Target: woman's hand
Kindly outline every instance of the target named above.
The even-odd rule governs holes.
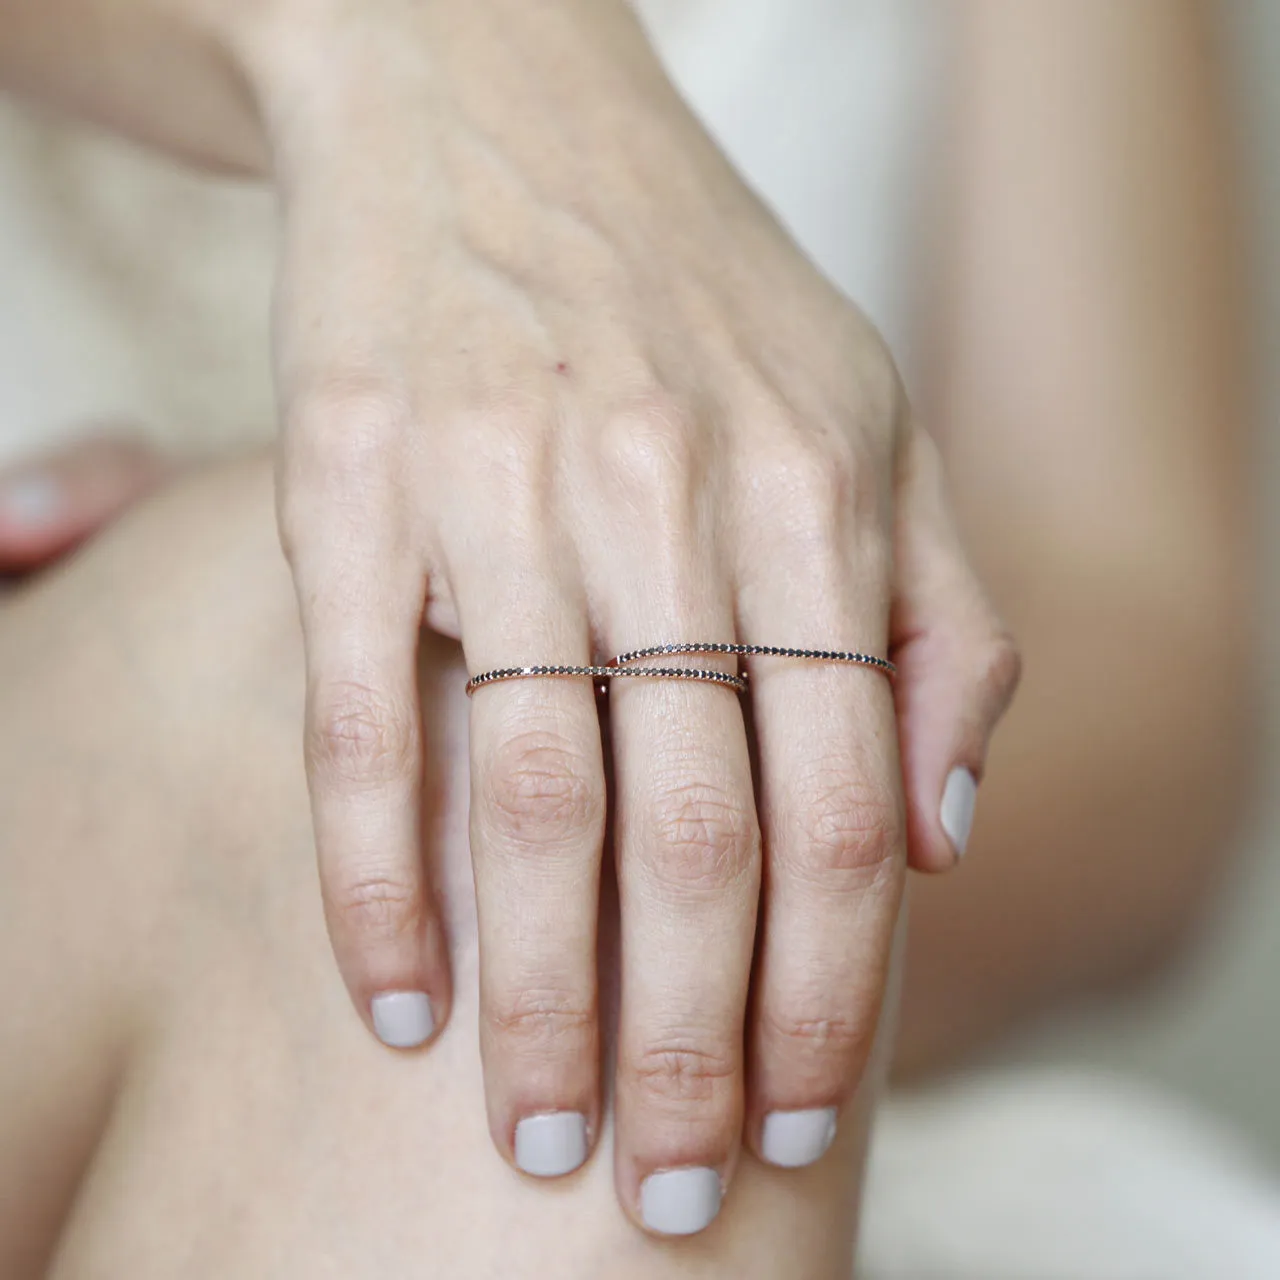
[[[471,670],[537,663],[574,664],[662,641],[733,641],[894,654],[898,695],[873,669],[753,659],[750,716],[724,687],[617,681],[610,697],[611,819],[623,920],[616,1152],[621,1203],[653,1231],[694,1231],[713,1217],[742,1133],[763,1159],[790,1165],[816,1160],[858,1078],[876,1021],[906,861],[941,869],[962,852],[988,736],[1015,684],[1016,658],[959,551],[946,514],[933,446],[910,422],[893,365],[867,322],[821,278],[733,172],[679,101],[622,1],[283,0],[240,6],[201,0],[22,0],[8,9],[0,76],[210,164],[273,172],[281,193],[283,266],[278,301],[278,375],[284,418],[279,514],[301,601],[309,667],[307,753],[326,910],[339,964],[362,1018],[391,1044],[423,1043],[449,1014],[447,956],[421,855],[422,736],[412,673],[421,625],[462,638]],[[483,1042],[492,1130],[500,1150],[529,1173],[565,1173],[584,1159],[600,1128],[596,925],[606,824],[606,746],[588,682],[535,680],[484,687],[472,701],[472,828],[482,961]]]
[[[279,512],[301,602],[309,665],[307,753],[326,909],[338,960],[361,1015],[392,1045],[421,1043],[448,1013],[446,955],[419,849],[422,746],[413,669],[420,625],[462,638],[471,671],[528,664],[583,664],[661,641],[732,641],[895,654],[904,756],[900,766],[892,686],[875,670],[773,659],[752,660],[751,726],[731,691],[703,685],[615,681],[610,697],[612,835],[624,923],[617,1099],[619,1194],[635,1218],[658,1231],[698,1230],[713,1215],[743,1128],[745,1059],[753,1066],[745,1134],[764,1160],[800,1165],[818,1158],[860,1073],[876,1022],[909,843],[916,866],[941,869],[962,853],[987,737],[1014,687],[1016,659],[962,558],[945,513],[934,448],[911,423],[892,362],[866,320],[821,278],[715,151],[662,76],[627,10],[611,3],[346,4],[285,6],[250,51],[283,197],[284,263],[278,301],[279,377],[285,417]],[[600,1119],[596,922],[606,821],[606,753],[590,681],[534,680],[481,688],[472,702],[472,840],[481,932],[483,1040],[492,1132],[499,1149],[530,1173],[566,1173],[584,1159]],[[750,1024],[746,1020],[762,878],[766,889]]]

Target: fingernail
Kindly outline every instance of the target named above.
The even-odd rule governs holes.
[[[14,481],[0,489],[0,508],[6,516],[18,524],[29,527],[39,527],[52,522],[59,516],[63,507],[65,495],[62,486],[48,476],[35,474]]]
[[[834,1139],[836,1131],[836,1108],[826,1108],[790,1111],[776,1111],[766,1115],[762,1130],[761,1153],[765,1161],[773,1165],[786,1168],[798,1168],[813,1164],[825,1154]]]
[[[515,1160],[517,1167],[526,1173],[540,1177],[559,1177],[574,1171],[584,1163],[587,1155],[587,1132],[585,1115],[574,1112],[553,1112],[527,1117],[518,1122],[515,1131]]]
[[[964,855],[972,825],[976,798],[977,784],[972,774],[962,766],[952,770],[947,779],[941,804],[940,821],[959,858]]]
[[[718,1214],[722,1195],[719,1175],[712,1168],[690,1167],[654,1173],[644,1180],[641,1187],[641,1214],[645,1226],[656,1233],[679,1236],[695,1234],[706,1228]]]
[[[389,1047],[410,1048],[420,1045],[429,1039],[434,1029],[434,1019],[428,997],[422,992],[402,991],[379,994],[370,1003],[375,1032],[380,1040]]]

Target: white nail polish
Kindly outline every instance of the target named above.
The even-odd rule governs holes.
[[[576,1112],[552,1112],[527,1117],[518,1122],[515,1131],[514,1155],[517,1166],[526,1173],[540,1177],[559,1177],[572,1172],[583,1164],[587,1155],[587,1129],[585,1116]]]
[[[765,1116],[761,1139],[761,1153],[765,1161],[773,1165],[786,1168],[800,1168],[814,1163],[824,1155],[831,1145],[836,1133],[837,1113],[834,1107],[815,1109],[772,1112]]]
[[[648,1229],[659,1234],[678,1236],[695,1234],[705,1229],[719,1213],[722,1193],[719,1175],[713,1169],[702,1167],[689,1167],[658,1172],[645,1179],[641,1187],[641,1208],[642,1220]]]
[[[434,1019],[428,997],[422,992],[400,991],[379,994],[370,1003],[375,1032],[380,1040],[389,1047],[410,1048],[420,1045],[429,1039],[434,1029]]]
[[[41,475],[32,475],[10,483],[0,491],[0,508],[8,518],[23,526],[39,527],[54,521],[61,512],[65,499],[63,488],[49,477]]]
[[[952,770],[947,779],[941,803],[940,820],[943,829],[952,843],[958,857],[963,856],[967,845],[973,820],[976,798],[977,784],[972,774],[962,766]]]

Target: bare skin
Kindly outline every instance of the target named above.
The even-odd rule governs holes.
[[[307,638],[306,752],[326,915],[339,967],[364,1022],[390,1044],[422,1043],[447,1023],[452,996],[444,933],[417,849],[423,740],[413,660],[422,624],[462,641],[470,671],[531,663],[583,663],[664,641],[723,640],[896,654],[901,698],[876,673],[819,663],[753,659],[752,737],[738,701],[720,689],[635,680],[614,696],[606,745],[588,681],[494,685],[471,703],[472,849],[476,865],[488,1120],[497,1150],[515,1162],[521,1124],[553,1110],[598,1133],[601,1101],[595,919],[606,818],[618,849],[625,986],[615,1078],[620,1203],[640,1223],[649,1178],[675,1166],[727,1181],[741,1143],[781,1164],[768,1136],[805,1114],[839,1111],[858,1085],[878,1016],[907,863],[936,870],[955,865],[990,735],[1017,682],[1018,656],[969,569],[950,524],[934,447],[910,416],[893,363],[869,322],[819,274],[731,168],[674,91],[623,1],[289,0],[231,5],[201,0],[2,0],[0,78],[18,89],[193,159],[270,178],[282,209],[275,368],[283,421],[278,510]],[[943,822],[947,787],[959,787],[965,821]],[[692,1073],[706,1088],[675,1106],[670,1095]],[[416,1009],[411,1028],[379,1025],[391,1008]]]
[[[1250,794],[1256,732],[1255,551],[1250,455],[1251,401],[1236,164],[1209,6],[1185,0],[1044,0],[1024,5],[981,0],[956,7],[945,181],[939,182],[937,260],[927,296],[932,390],[925,410],[939,431],[966,543],[1025,650],[1026,683],[997,750],[963,874],[915,887],[899,1066],[910,1073],[945,1065],[1053,1006],[1163,970],[1208,914],[1230,862],[1231,835]]]
[[[0,1271],[10,1280],[40,1276],[51,1251],[54,1278],[419,1277],[842,1277],[849,1272],[871,1090],[864,1090],[829,1154],[812,1170],[786,1174],[744,1155],[720,1220],[698,1240],[669,1245],[637,1231],[614,1201],[608,1140],[583,1171],[554,1189],[522,1177],[492,1159],[481,1107],[477,934],[467,832],[465,671],[455,647],[439,641],[425,653],[420,675],[431,696],[424,847],[440,882],[457,985],[455,1016],[432,1054],[391,1055],[360,1035],[331,964],[319,911],[305,779],[292,743],[305,680],[295,606],[274,534],[269,464],[258,461],[187,481],[132,514],[93,547],[0,605],[0,671],[23,674],[0,683],[0,968],[21,976],[0,998]],[[616,905],[604,907],[602,973],[616,983]]]

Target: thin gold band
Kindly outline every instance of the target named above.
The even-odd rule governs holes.
[[[710,670],[687,668],[646,668],[620,669],[611,665],[538,665],[496,669],[484,672],[469,679],[466,686],[468,697],[484,685],[505,681],[541,677],[589,677],[599,681],[620,677],[660,679],[675,679],[718,684],[734,689],[738,694],[746,691],[746,677]]]
[[[715,642],[711,643],[689,642],[660,645],[627,652],[610,660],[610,665],[621,666],[647,657],[701,654],[715,654],[745,656],[770,656],[826,662],[838,662],[874,668],[891,677],[897,676],[896,664],[886,659],[854,651],[839,651],[734,643]]]
[[[471,677],[465,686],[468,697],[484,685],[519,679],[546,677],[586,677],[597,681],[601,691],[608,687],[602,682],[615,678],[673,679],[715,684],[730,688],[740,694],[747,690],[746,674],[730,674],[708,669],[680,667],[635,667],[630,664],[645,658],[700,654],[714,654],[740,656],[768,656],[827,662],[840,662],[876,669],[891,677],[896,676],[896,666],[888,660],[859,652],[804,649],[719,642],[688,642],[654,646],[620,654],[602,665],[536,665],[493,669]]]

